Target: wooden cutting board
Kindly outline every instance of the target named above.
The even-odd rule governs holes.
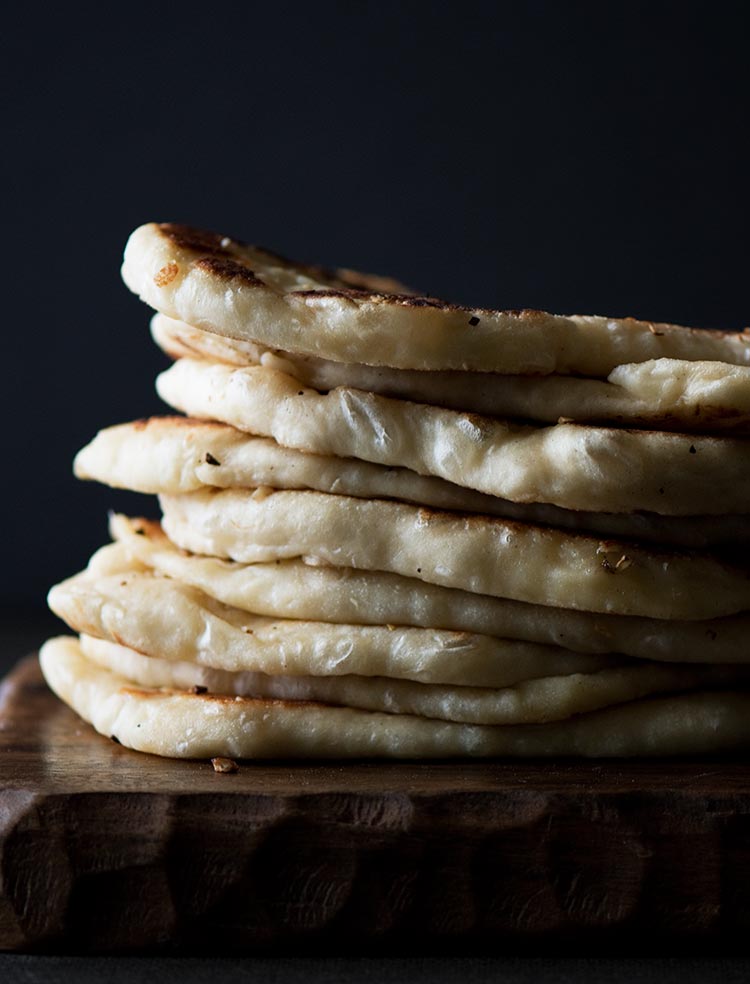
[[[34,657],[19,664],[0,689],[0,948],[107,952],[156,947],[229,951],[322,947],[337,951],[446,945],[487,949],[573,943],[584,949],[643,947],[648,940],[742,944],[750,925],[750,770],[742,761],[464,763],[242,764],[237,774],[216,774],[207,762],[170,761],[134,753],[93,732],[46,690]]]

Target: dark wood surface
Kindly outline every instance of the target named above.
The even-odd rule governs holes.
[[[19,663],[0,690],[0,948],[110,952],[154,948],[257,952],[277,947],[325,947],[345,951],[364,946],[465,945],[499,951],[513,945],[568,944],[597,948],[639,946],[646,940],[712,942],[742,949],[750,923],[750,770],[743,761],[666,761],[662,762],[243,764],[237,774],[216,774],[208,763],[171,761],[134,753],[93,732],[46,690],[34,659]]]

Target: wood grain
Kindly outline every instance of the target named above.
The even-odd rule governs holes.
[[[553,941],[622,945],[650,939],[741,941],[750,927],[750,771],[743,761],[464,763],[243,764],[236,774],[218,774],[205,762],[169,761],[131,752],[94,732],[47,691],[34,658],[19,664],[0,688],[0,948],[110,952],[158,947],[238,951],[321,944],[347,951],[362,945],[397,946],[450,942],[501,949],[520,942]]]

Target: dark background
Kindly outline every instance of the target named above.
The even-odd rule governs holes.
[[[392,274],[430,293],[477,305],[636,316],[714,327],[740,328],[748,323],[748,38],[742,3],[465,2],[449,3],[323,2],[308,6],[251,3],[34,7],[3,17],[3,287],[3,508],[6,554],[0,573],[6,622],[20,625],[16,648],[48,631],[41,600],[50,584],[80,568],[106,537],[106,509],[154,510],[149,500],[74,482],[71,458],[99,427],[160,411],[152,380],[165,361],[149,342],[146,310],[119,281],[119,260],[129,230],[147,220],[172,220],[204,225],[300,258]]]

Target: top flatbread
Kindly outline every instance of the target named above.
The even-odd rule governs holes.
[[[173,224],[147,224],[133,232],[126,247],[122,274],[126,284],[156,310],[205,330],[336,361],[410,369],[455,369],[514,374],[568,373],[599,377],[607,376],[616,366],[661,358],[720,361],[743,365],[750,364],[750,335],[715,332],[603,317],[561,317],[535,311],[505,312],[462,307],[435,299],[393,291],[392,285],[343,270],[333,274],[300,265],[220,235]]]

